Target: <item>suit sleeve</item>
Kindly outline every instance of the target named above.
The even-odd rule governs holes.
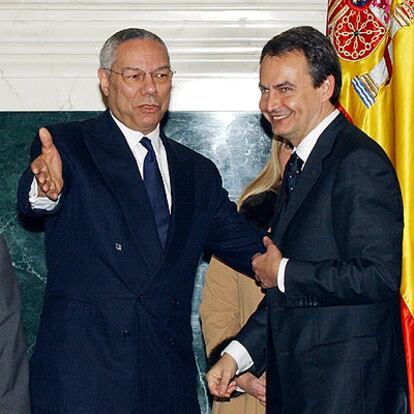
[[[20,316],[20,298],[17,284],[13,274],[10,259],[4,239],[0,237],[0,374],[0,412],[3,414],[26,414],[30,413],[29,404],[28,379],[28,366]]]
[[[333,229],[339,252],[339,259],[312,262],[290,259],[287,266],[285,276],[286,294],[292,298],[309,297],[313,298],[313,304],[326,305],[345,305],[375,303],[395,297],[400,288],[401,267],[402,231],[403,227],[402,204],[398,182],[392,167],[382,154],[364,149],[360,149],[349,154],[341,163],[337,172],[332,199],[332,216]]]
[[[254,363],[253,367],[248,370],[258,376],[259,376],[266,370],[266,354],[267,332],[267,300],[266,295],[259,304],[255,312],[250,317],[246,323],[235,337],[234,339],[240,342],[245,347]]]
[[[222,260],[231,267],[240,272],[248,275],[253,276],[253,272],[251,266],[251,257],[258,252],[263,253],[265,250],[263,246],[262,239],[265,233],[258,231],[251,225],[237,212],[235,204],[229,200],[227,191],[222,188],[221,177],[215,168],[215,173],[216,181],[215,188],[216,197],[211,191],[211,197],[214,198],[214,213],[210,225],[210,229],[206,244],[206,250],[211,252]]]

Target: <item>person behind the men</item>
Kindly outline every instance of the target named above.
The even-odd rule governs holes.
[[[24,172],[19,184],[18,201],[22,213],[45,218],[45,243],[48,274],[45,298],[36,345],[32,359],[30,384],[33,414],[183,414],[199,412],[196,390],[197,371],[193,353],[190,317],[194,276],[202,250],[207,249],[243,272],[251,272],[251,256],[259,250],[264,251],[261,238],[242,218],[222,187],[219,173],[211,161],[165,136],[159,124],[169,106],[173,71],[166,46],[158,36],[143,29],[125,29],[111,36],[101,50],[99,76],[101,90],[107,101],[109,109],[96,118],[85,121],[53,125],[41,130],[32,147],[31,166]]]
[[[208,375],[210,390],[217,395],[225,395],[227,384],[236,371],[263,365],[259,344],[266,340],[266,317],[267,321],[267,414],[303,414],[313,412],[320,414],[403,414],[408,413],[406,371],[400,324],[399,297],[403,219],[401,195],[395,171],[383,150],[335,109],[341,89],[341,72],[337,56],[328,38],[312,27],[296,27],[276,36],[267,43],[262,51],[260,68],[261,110],[275,132],[296,147],[285,169],[284,184],[285,190],[272,225],[272,240],[266,238],[267,253],[254,257],[253,266],[257,278],[267,290],[266,305],[260,307]]]
[[[29,393],[29,374],[25,344],[20,313],[21,313],[20,296],[16,279],[14,275],[10,256],[7,247],[5,239],[0,235],[0,414],[30,414]]]
[[[234,270],[218,259],[213,257],[206,272],[205,281],[200,308],[203,335],[210,363],[216,362],[218,354],[246,322],[249,317],[256,309],[263,296],[263,292],[257,282]],[[274,137],[272,141],[270,157],[264,168],[254,180],[249,184],[240,197],[238,204],[240,213],[252,224],[265,231],[269,228],[274,215],[277,197],[280,193],[283,169],[291,153],[291,147]],[[214,399],[212,406],[212,414],[261,414],[265,412],[265,395],[266,387],[265,372],[258,377],[246,371],[237,378],[237,386],[243,393],[238,393],[236,398],[222,400]]]

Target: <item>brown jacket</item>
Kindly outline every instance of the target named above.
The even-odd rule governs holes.
[[[235,271],[217,259],[213,257],[207,270],[202,300],[200,308],[200,314],[207,355],[219,344],[225,339],[235,335],[246,322],[250,315],[255,310],[263,295],[260,289],[253,280]],[[225,402],[213,401],[212,414],[265,414],[265,409],[255,398],[247,394],[244,394]]]

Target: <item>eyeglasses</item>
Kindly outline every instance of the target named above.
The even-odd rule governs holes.
[[[115,71],[109,68],[103,68],[103,69],[116,74],[121,75],[126,84],[131,85],[140,85],[144,81],[147,74],[151,76],[151,78],[155,84],[160,85],[166,84],[171,81],[172,77],[176,73],[174,69],[167,67],[150,72],[142,70],[138,68],[124,68],[119,71]]]

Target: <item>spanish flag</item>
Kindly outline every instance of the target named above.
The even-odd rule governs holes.
[[[401,298],[401,312],[409,385],[410,412],[414,414],[414,0],[329,0],[328,9],[327,31],[341,61],[343,80],[342,94],[340,98],[341,108],[351,121],[376,140],[384,148],[395,167],[398,175],[403,197],[404,209],[404,226]]]

